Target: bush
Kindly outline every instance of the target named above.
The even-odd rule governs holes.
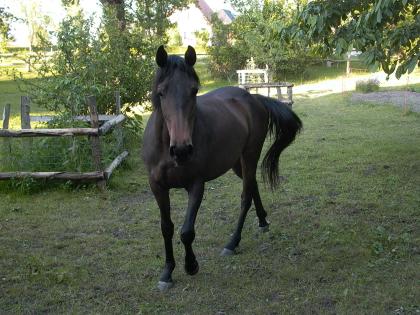
[[[98,113],[103,114],[112,114],[115,109],[114,91],[120,91],[122,104],[136,105],[149,99],[155,65],[154,56],[158,46],[167,42],[166,31],[171,25],[168,18],[173,11],[187,5],[190,1],[184,0],[167,0],[164,7],[159,1],[102,1],[102,14],[99,26],[95,28],[92,18],[85,17],[78,1],[63,1],[67,9],[67,15],[60,24],[58,32],[54,34],[57,39],[56,52],[50,60],[41,49],[33,62],[36,67],[37,75],[42,80],[22,82],[27,83],[26,92],[34,103],[51,111],[67,111],[74,115],[87,114],[88,110],[85,99],[86,95],[93,95],[97,98]],[[125,12],[124,19],[120,13]]]
[[[88,109],[85,98],[88,95],[94,95],[97,100],[98,112],[102,114],[112,114],[115,109],[115,90],[119,90],[123,103],[136,104],[146,100],[150,89],[154,67],[153,58],[155,47],[142,36],[136,28],[130,31],[118,29],[118,21],[110,15],[104,17],[101,25],[97,31],[93,29],[92,19],[85,19],[81,11],[77,14],[67,16],[63,21],[57,34],[57,50],[51,60],[43,56],[43,52],[38,53],[37,59],[40,65],[36,69],[38,76],[43,79],[35,83],[22,80],[26,92],[34,103],[51,111],[65,111],[77,115],[88,114]]]
[[[364,93],[374,92],[379,90],[380,84],[379,80],[377,79],[369,79],[367,80],[358,80],[356,83],[356,91],[358,91]]]
[[[210,56],[210,62],[209,66],[211,74],[216,77],[219,78],[231,80],[236,76],[236,70],[241,69],[246,65],[246,61],[249,57],[246,49],[241,46],[241,42],[233,42],[234,32],[232,26],[223,24],[215,14],[212,19],[212,23],[213,35],[211,39],[212,46],[208,47],[208,52]]]

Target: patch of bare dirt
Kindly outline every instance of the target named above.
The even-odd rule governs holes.
[[[399,107],[404,109],[407,108],[415,112],[420,112],[420,93],[413,92],[407,91],[382,91],[384,92],[361,93],[353,93],[351,97],[352,102],[370,102],[378,104],[391,104]]]

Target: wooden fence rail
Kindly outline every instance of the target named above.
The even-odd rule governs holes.
[[[88,96],[86,100],[89,107],[91,128],[35,129],[31,129],[30,103],[29,98],[25,96],[21,98],[21,130],[9,130],[10,108],[10,104],[6,104],[3,114],[3,129],[0,129],[0,138],[4,138],[5,147],[7,151],[5,154],[11,154],[10,138],[41,137],[57,137],[80,136],[88,136],[90,139],[93,164],[96,170],[89,172],[72,172],[60,171],[38,172],[0,172],[0,180],[29,177],[37,179],[53,179],[76,180],[93,180],[97,181],[99,187],[103,188],[115,169],[126,159],[129,153],[126,150],[119,154],[107,167],[103,167],[100,137],[110,132],[113,128],[117,128],[116,136],[117,134],[118,149],[122,148],[122,130],[118,127],[127,119],[120,111],[120,97],[118,92],[116,92],[116,115],[107,115],[105,122],[101,127],[99,124],[99,116],[97,112],[96,99],[92,96]]]

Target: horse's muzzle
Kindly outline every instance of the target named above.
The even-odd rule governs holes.
[[[189,160],[193,153],[193,146],[192,144],[188,144],[186,145],[174,145],[170,146],[169,152],[171,157],[179,164],[183,164]]]

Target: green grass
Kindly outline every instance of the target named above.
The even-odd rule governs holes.
[[[302,84],[315,83],[324,80],[335,79],[346,75],[346,62],[334,63],[331,67],[327,67],[324,62],[320,64],[315,64],[308,67],[302,71],[298,73],[286,75],[283,76],[282,80],[294,83],[295,85]],[[352,60],[351,63],[352,72],[349,76],[357,76],[361,74],[365,74],[369,72],[366,67],[361,61],[357,60]]]
[[[0,76],[0,122],[3,118],[2,116],[4,107],[8,102],[11,106],[10,129],[20,129],[20,118],[21,96],[26,95],[24,91],[20,89],[18,84],[14,80],[7,76]],[[31,103],[31,115],[48,115],[52,113],[34,103]],[[36,84],[40,79],[34,77],[35,74],[31,73],[24,73],[25,79],[30,83]]]
[[[204,199],[198,215],[194,247],[200,266],[200,272],[192,278],[183,272],[183,247],[178,235],[187,203],[185,191],[172,190],[172,212],[177,232],[174,239],[175,255],[178,264],[174,273],[175,287],[167,293],[158,293],[156,286],[164,260],[163,242],[160,231],[159,212],[148,186],[146,172],[137,152],[132,152],[130,159],[131,168],[119,169],[105,193],[90,187],[77,189],[49,188],[33,194],[0,191],[0,313],[11,314],[15,313],[186,314],[336,314],[416,314],[419,310],[419,262],[420,146],[420,115],[412,113],[406,114],[394,107],[350,103],[346,94],[310,99],[297,99],[294,108],[304,122],[304,131],[282,155],[280,172],[283,178],[280,188],[273,192],[261,185],[261,195],[271,223],[269,233],[258,234],[255,212],[252,207],[246,222],[238,255],[231,257],[219,257],[219,253],[234,228],[239,212],[241,182],[231,172],[207,184]]]

